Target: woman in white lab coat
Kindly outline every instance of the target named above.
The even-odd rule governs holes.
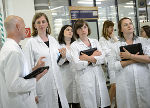
[[[106,72],[108,75],[110,79],[110,88],[109,90],[111,104],[113,102],[113,98],[114,98],[116,94],[116,90],[115,77],[115,72],[109,69],[108,60],[109,62],[109,57],[111,53],[111,49],[112,49],[114,43],[118,41],[117,37],[115,36],[114,35],[114,23],[112,21],[106,20],[103,25],[102,33],[102,37],[101,35],[99,42],[101,46],[103,51],[105,51],[105,60],[106,64],[105,62],[104,66],[105,64],[107,69],[105,70],[109,72],[108,73]]]
[[[101,49],[101,48],[97,40],[88,38],[88,34],[89,36],[91,32],[89,27],[87,23],[83,20],[78,20],[75,22],[74,29],[74,33],[77,39],[76,41],[71,44],[71,55],[73,59],[74,66],[76,70],[75,81],[76,79],[77,84],[77,88],[79,96],[79,100],[80,102],[81,108],[96,108],[100,107],[103,108],[107,107],[109,108],[110,104],[110,102],[108,92],[106,85],[106,81],[104,75],[104,73],[101,66],[104,62],[104,56],[105,56]],[[87,55],[82,53],[80,56],[80,51],[86,50],[91,48],[97,48],[97,50],[90,56]]]
[[[150,89],[149,84],[150,86],[150,74],[148,69],[148,65],[144,62],[142,60],[138,60],[130,58],[130,59],[126,61],[124,61],[120,60],[125,58],[125,52],[120,52],[119,46],[120,47],[121,46],[134,44],[139,43],[141,43],[143,47],[143,51],[145,55],[145,50],[143,43],[145,42],[145,39],[134,35],[134,29],[133,24],[130,18],[125,18],[127,17],[123,18],[118,22],[118,25],[120,40],[119,42],[115,43],[114,47],[112,51],[112,56],[110,60],[111,62],[111,69],[115,71],[116,73],[116,88],[117,106],[119,108],[149,108],[150,106],[150,92],[149,94]],[[140,55],[143,56],[145,56],[144,55]]]
[[[75,41],[75,39],[73,35],[73,33],[72,26],[70,25],[64,25],[61,29],[58,37],[58,41],[62,48],[66,48],[66,59],[63,60],[65,61],[59,62],[59,66],[60,65],[62,66],[60,67],[62,75],[64,87],[66,92],[66,95],[70,108],[80,108],[79,101],[77,94],[77,89],[75,79],[75,71],[72,65],[72,59],[70,53],[70,47],[71,43]]]
[[[37,90],[38,104],[38,108],[69,108],[62,82],[62,78],[57,61],[59,54],[59,48],[60,48],[59,44],[56,40],[56,39],[51,36],[50,35],[50,25],[47,16],[43,13],[36,13],[33,18],[32,25],[32,29],[33,31],[31,39],[29,39],[26,45],[25,49],[26,55],[28,58],[29,63],[31,67],[32,68],[33,68],[39,58],[39,57],[43,56],[46,57],[42,60],[45,62],[45,66],[49,66],[49,72],[40,80],[39,81],[37,85]]]

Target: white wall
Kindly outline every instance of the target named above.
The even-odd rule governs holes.
[[[34,0],[6,0],[6,12],[7,16],[10,15],[14,15],[19,16],[23,18],[26,26],[28,28],[32,28],[32,19],[35,13],[34,2]],[[20,42],[20,43],[22,46],[23,48],[25,44],[28,39],[26,39]]]
[[[7,17],[9,15],[13,15],[11,14],[16,15],[22,17],[24,20],[25,21],[26,27],[31,27],[32,23],[32,19],[35,13],[34,4],[34,0],[7,0],[6,4],[7,10]]]

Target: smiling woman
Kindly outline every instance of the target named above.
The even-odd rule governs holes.
[[[63,87],[62,78],[57,61],[60,47],[59,44],[54,37],[50,36],[51,31],[50,29],[50,25],[47,16],[43,13],[36,13],[33,18],[32,25],[32,38],[30,38],[26,45],[25,50],[26,55],[29,63],[30,68],[33,68],[39,57],[45,57],[41,60],[45,63],[41,65],[44,66],[48,66],[50,67],[48,71],[49,71],[47,75],[41,80],[39,82],[37,85],[37,92],[36,90],[37,95],[36,100],[38,104],[38,108],[59,108],[57,107],[64,108],[69,108],[68,104]]]

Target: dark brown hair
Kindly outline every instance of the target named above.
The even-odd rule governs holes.
[[[72,29],[72,26],[70,25],[64,25],[61,29],[59,34],[58,39],[59,44],[66,44],[64,38],[64,31],[67,27],[71,27]],[[71,42],[71,43],[75,41],[74,35],[73,37],[72,35]]]
[[[77,33],[77,29],[81,28],[82,26],[83,28],[84,23],[88,28],[88,35],[92,34],[91,33],[91,30],[88,24],[85,20],[81,19],[79,19],[75,22],[74,26],[73,30],[74,28],[74,35],[78,40],[79,36]]]
[[[125,18],[120,19],[118,23],[118,35],[122,38],[124,38],[123,32],[121,31],[122,29],[121,24],[122,26],[122,21],[126,19],[128,19],[132,22],[133,21],[129,18],[127,17],[123,17]],[[134,36],[135,36],[134,32],[133,35]]]
[[[111,25],[112,26],[114,27],[114,23],[112,21],[106,20],[103,25],[102,33],[102,37],[103,35],[104,37],[107,41],[109,37],[110,38],[109,36],[108,29]]]
[[[49,34],[50,36],[51,30],[48,18],[45,13],[43,13],[39,12],[41,13],[36,13],[33,18],[32,23],[32,34],[31,35],[35,37],[36,36],[38,35],[38,32],[36,28],[35,27],[35,23],[37,19],[43,16],[44,16],[48,24],[48,27],[46,31],[46,34]]]
[[[143,29],[148,37],[149,39],[150,37],[150,26],[148,25],[146,25],[140,28],[144,28]]]

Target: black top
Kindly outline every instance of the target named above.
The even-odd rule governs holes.
[[[49,41],[45,41],[47,42],[43,42],[49,47]]]

